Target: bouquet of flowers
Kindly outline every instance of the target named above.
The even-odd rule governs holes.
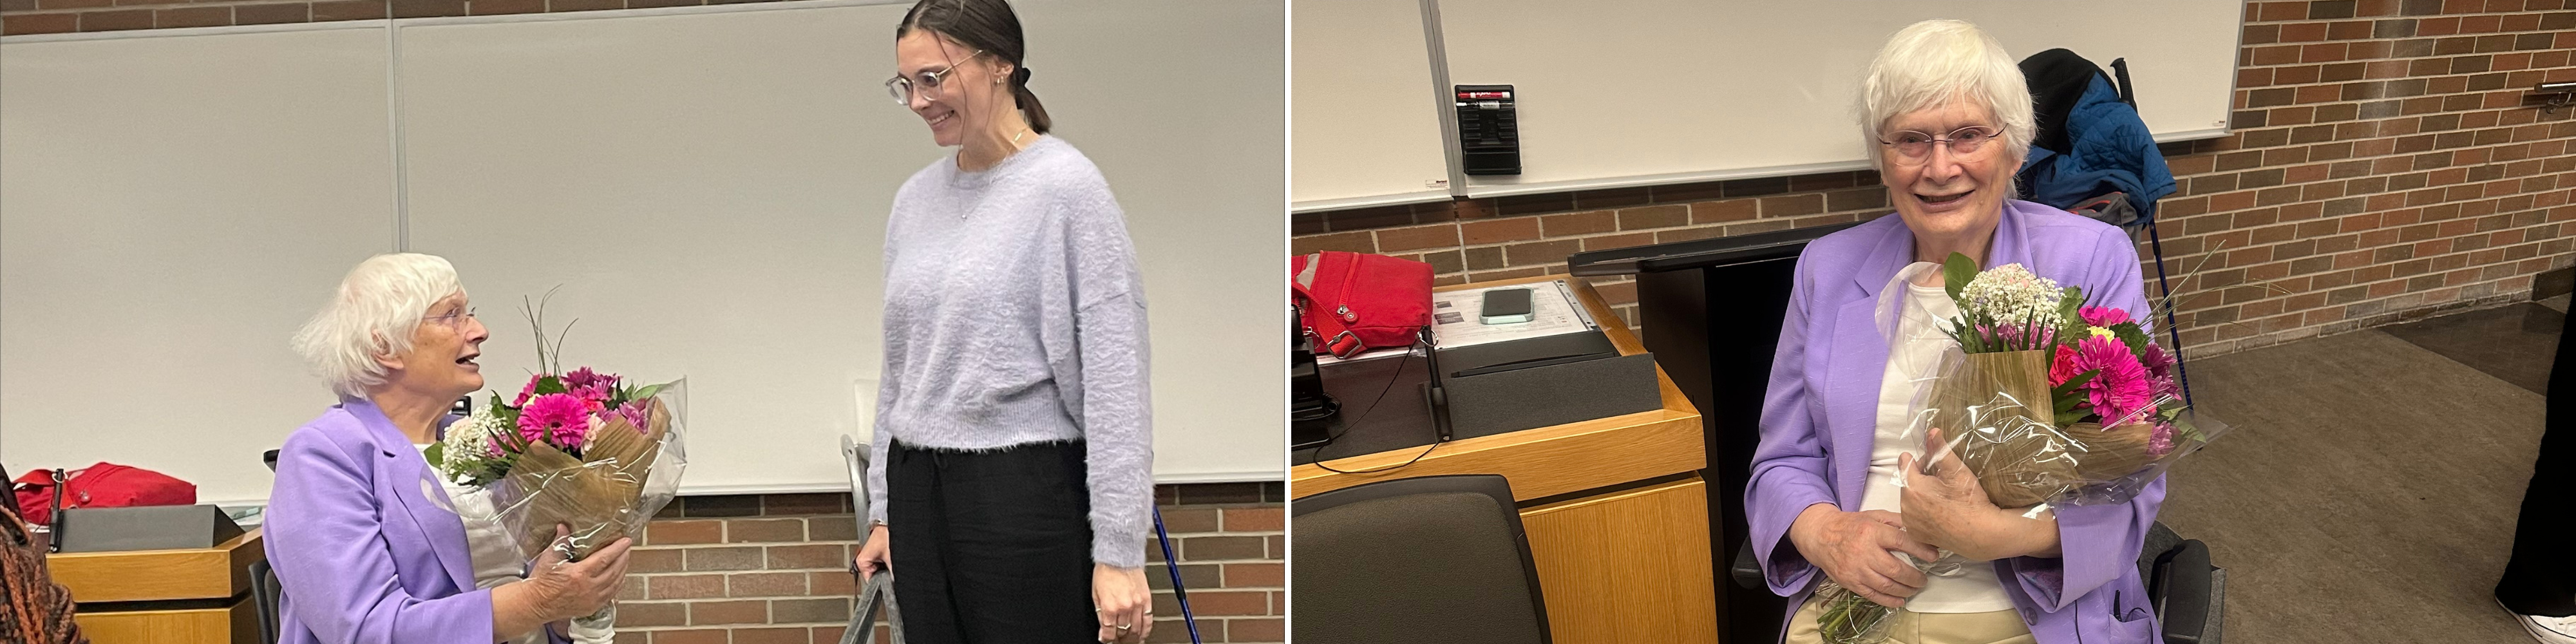
[[[2226,431],[2219,422],[2195,418],[2182,398],[2172,353],[2154,342],[2127,310],[2086,306],[2080,287],[2063,287],[2014,263],[1980,271],[1973,260],[1954,252],[1940,268],[1946,292],[1959,314],[1941,322],[1958,350],[1945,352],[1935,373],[1919,379],[1908,437],[1928,428],[1941,428],[1946,443],[1922,468],[1949,456],[1968,466],[1997,508],[2030,507],[2029,517],[2048,507],[2126,503],[2179,459]],[[1880,643],[1897,610],[1875,604],[1828,581],[1817,590],[1826,607],[1819,621],[1826,640],[1840,644]],[[1929,575],[1953,575],[1970,562],[1946,551],[1941,559],[1926,563],[1898,554]],[[1882,301],[1881,328],[1892,336],[1891,310]]]
[[[647,521],[674,498],[685,460],[679,416],[682,382],[637,386],[614,374],[601,374],[588,367],[563,371],[538,325],[539,373],[532,375],[516,396],[505,400],[497,391],[466,417],[449,425],[440,442],[427,448],[424,455],[446,481],[454,507],[469,526],[470,540],[505,540],[516,559],[497,564],[514,572],[551,545],[558,548],[568,561],[578,561],[620,537],[639,534]],[[613,604],[593,617],[574,620],[576,641],[607,642],[614,619]],[[556,525],[568,525],[571,535],[557,545]],[[531,325],[541,324],[531,310]]]
[[[2195,419],[2182,399],[2171,353],[2151,339],[2127,310],[2084,306],[2080,288],[2063,287],[2014,263],[1979,272],[1968,257],[1953,253],[1943,268],[1945,286],[1960,312],[1947,326],[1962,351],[1947,355],[1917,420],[1947,431],[1947,455],[1957,457],[1975,473],[1988,496],[1999,508],[2126,503],[2183,455],[2209,442],[2224,428]]]

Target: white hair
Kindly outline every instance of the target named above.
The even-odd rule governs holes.
[[[1927,20],[1910,25],[1893,35],[1870,64],[1863,89],[1863,129],[1874,159],[1884,170],[1883,127],[1893,118],[1919,110],[1936,108],[1953,101],[1966,100],[1987,107],[1996,119],[2011,159],[2025,159],[2035,134],[2033,101],[2020,69],[1999,42],[1970,23],[1957,20]]]
[[[360,263],[345,276],[328,303],[292,337],[292,346],[333,391],[347,396],[366,397],[368,388],[385,382],[386,369],[376,358],[409,351],[413,334],[431,307],[444,298],[465,292],[451,263],[442,257],[413,253],[379,254]]]

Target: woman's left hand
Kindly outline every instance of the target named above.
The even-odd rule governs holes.
[[[1901,510],[1909,536],[1976,561],[1988,561],[2054,550],[2056,526],[2052,516],[2043,514],[2041,519],[2026,519],[2013,512],[1995,507],[1970,469],[1954,457],[1939,458],[1926,473],[1920,467],[1921,460],[1908,453],[1899,457],[1898,469],[1905,482],[1901,495]],[[1947,445],[1940,429],[1932,429],[1927,441],[1927,453],[1941,453]]]
[[[1143,642],[1152,629],[1151,592],[1146,581],[1143,568],[1122,568],[1095,563],[1092,595],[1100,623],[1098,639],[1102,642],[1134,644]]]

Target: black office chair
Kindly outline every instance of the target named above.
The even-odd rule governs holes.
[[[269,562],[263,559],[252,563],[247,570],[254,581],[251,590],[252,596],[259,613],[261,642],[278,642],[280,637],[278,622],[282,590],[274,571]]]
[[[278,622],[282,599],[282,587],[270,563],[264,558],[249,565],[248,572],[254,581],[251,590],[255,606],[259,613],[261,642],[278,642],[280,638]],[[279,450],[268,450],[263,453],[263,462],[273,473],[276,469]]]
[[[1289,507],[1297,529],[1294,544],[1294,641],[1347,643],[1395,643],[1552,644],[1536,570],[1507,480],[1495,475],[1458,475],[1399,479],[1366,484],[1293,500]]]
[[[2162,523],[2153,523],[2143,542],[2142,553],[2137,564],[2146,583],[2166,644],[2218,644],[2221,640],[2225,578],[2224,569],[2213,566],[2206,545],[2199,541],[2183,539]],[[1764,591],[1767,587],[1749,542],[1735,554],[1730,574],[1740,588]]]

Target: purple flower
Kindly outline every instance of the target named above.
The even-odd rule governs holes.
[[[598,374],[588,367],[582,367],[562,376],[564,382],[568,389],[595,388],[605,391],[613,389],[620,378],[616,375],[610,374],[606,375]]]
[[[571,395],[558,393],[537,396],[524,407],[518,420],[520,435],[530,441],[543,441],[561,448],[579,448],[590,429],[590,403]]]
[[[2160,422],[2152,428],[2147,447],[2149,456],[2159,458],[2171,452],[2173,448],[2175,429],[2171,424]]]
[[[2141,352],[2141,363],[2146,372],[2151,385],[2156,393],[2180,396],[2180,391],[2174,368],[2176,363],[2171,354],[2167,352],[2159,345],[2150,343]]]
[[[639,400],[626,403],[615,409],[613,413],[629,422],[639,432],[647,432],[648,415],[645,401]]]

